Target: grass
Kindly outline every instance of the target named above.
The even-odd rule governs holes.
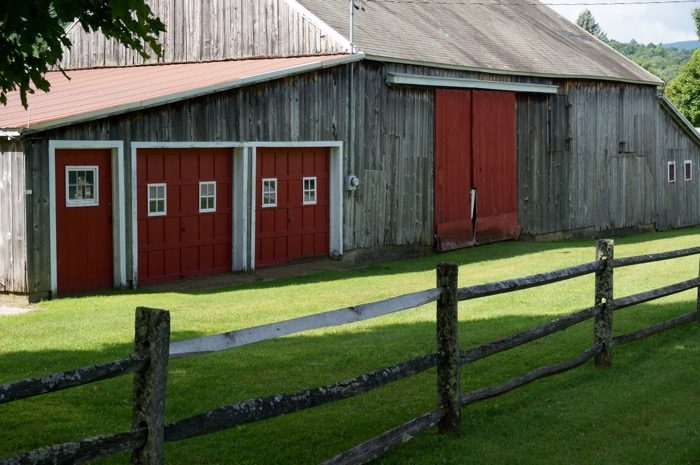
[[[540,381],[501,397],[463,408],[463,435],[447,439],[430,430],[377,461],[382,464],[700,464],[700,408],[696,386],[700,380],[700,326],[693,324],[614,349],[612,370],[595,370],[591,363],[564,374]],[[446,260],[460,264],[460,286],[537,273],[593,260],[594,240],[580,240],[551,243],[505,242],[433,256],[376,264],[367,268],[190,293],[122,292],[44,302],[35,313],[0,318],[0,383],[119,358],[131,352],[135,306],[161,307],[171,311],[173,341],[226,331],[385,298],[434,286],[436,263]],[[281,392],[290,392],[341,380],[435,350],[434,305],[347,326],[295,335],[215,354],[170,361],[167,416],[169,422],[231,402]],[[167,464],[294,464],[317,463],[435,407],[435,371],[430,371],[356,398],[206,436],[166,445]],[[131,377],[126,377],[0,406],[0,458],[42,446],[130,428]],[[593,277],[587,276],[548,286],[460,304],[460,346],[467,349],[593,304]],[[589,321],[547,338],[463,368],[463,391],[498,383],[533,368],[567,359],[591,346],[592,330]],[[616,270],[615,293],[618,297],[695,277],[698,273],[698,256]],[[694,310],[697,292],[690,291],[618,312],[615,321],[616,335]],[[616,257],[698,246],[700,242],[700,228],[616,239]],[[101,463],[128,463],[128,455],[119,455]]]

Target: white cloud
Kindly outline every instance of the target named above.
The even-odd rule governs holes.
[[[557,6],[550,3],[570,3],[572,0],[543,0],[551,7],[574,23],[581,10],[589,9],[598,23],[609,38],[624,42],[628,42],[633,39],[640,43],[668,43],[689,40],[697,40],[694,23],[690,12],[698,4],[660,4],[638,5],[567,5]]]

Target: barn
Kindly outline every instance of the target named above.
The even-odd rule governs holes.
[[[661,81],[544,6],[511,1],[493,3],[370,1],[350,3],[346,0],[148,0],[166,25],[163,57],[145,60],[102,36],[74,24],[65,32],[73,44],[60,64],[72,79],[51,72],[52,91],[31,96],[26,110],[14,94],[0,114],[0,292],[24,294],[37,299],[229,271],[249,270],[320,255],[346,260],[416,249],[446,250],[517,237],[593,236],[603,232],[678,228],[700,223],[700,138],[686,119],[657,91]]]

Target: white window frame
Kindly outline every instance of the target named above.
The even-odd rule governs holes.
[[[216,212],[216,194],[217,192],[216,181],[200,181],[199,184],[199,200],[198,204],[200,213]],[[213,199],[213,206],[206,208],[202,208],[202,199]],[[203,187],[208,187],[213,186],[213,193],[204,195],[202,191]]]
[[[80,207],[99,206],[99,166],[93,165],[65,165],[65,207]],[[86,172],[91,171],[93,172],[93,180],[94,180],[92,188],[94,194],[92,198],[86,199],[70,199],[69,194],[69,174],[72,172],[77,172],[82,171]]]
[[[675,161],[669,161],[667,167],[667,179],[669,183],[675,183],[677,178],[677,174],[676,165]],[[671,169],[673,166],[673,176]]]
[[[150,217],[167,216],[167,183],[147,183],[147,215]],[[163,211],[151,211],[151,201],[159,201],[161,200],[163,201]],[[163,197],[151,197],[151,188],[155,188],[157,189],[163,187]]]
[[[317,177],[303,177],[302,186],[302,195],[303,205],[316,205],[318,197],[317,191],[318,187]],[[313,189],[306,189],[306,181],[313,181]],[[313,193],[313,200],[306,201],[306,193]]]
[[[278,185],[277,178],[262,178],[261,191],[261,204],[262,208],[269,208],[277,206],[278,192]],[[274,202],[266,202],[266,194],[274,194]],[[272,185],[274,190],[270,191],[266,191],[266,184]]]
[[[684,163],[684,180],[687,181],[692,181],[693,178],[692,173],[693,169],[692,166],[692,160],[685,160]],[[688,167],[690,167],[690,169],[688,172]],[[688,175],[689,172],[689,177]]]

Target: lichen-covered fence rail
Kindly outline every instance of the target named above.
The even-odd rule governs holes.
[[[134,372],[135,380],[132,431],[46,447],[1,461],[0,465],[71,463],[83,463],[115,453],[132,450],[132,463],[158,465],[163,463],[163,442],[191,438],[353,397],[437,367],[438,404],[435,409],[325,461],[322,465],[364,464],[436,424],[442,434],[454,434],[460,432],[462,407],[475,402],[501,395],[539,379],[570,370],[594,358],[598,367],[611,367],[613,347],[700,319],[700,276],[671,285],[616,299],[613,295],[613,269],[622,267],[700,254],[700,247],[615,260],[613,241],[601,240],[597,244],[595,261],[560,270],[492,283],[458,288],[457,265],[439,264],[437,270],[437,287],[384,300],[245,329],[169,344],[169,314],[164,311],[138,308],[136,322],[135,352],[124,359],[0,386],[0,404]],[[436,301],[437,351],[340,382],[294,393],[283,393],[229,404],[170,423],[164,424],[165,395],[168,359],[228,349],[299,332],[347,324],[417,307]],[[595,272],[595,294],[593,306],[515,334],[476,347],[460,350],[458,338],[458,305],[460,301],[522,290],[587,275]],[[498,385],[482,388],[466,393],[461,392],[461,367],[561,331],[593,318],[594,344],[572,359],[536,369]],[[612,324],[614,311],[698,287],[698,297],[695,311],[624,335],[613,336]]]

